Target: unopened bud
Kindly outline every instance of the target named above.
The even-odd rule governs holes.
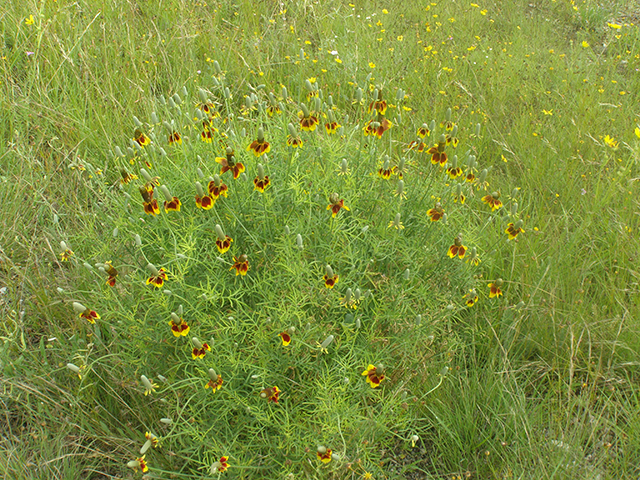
[[[355,97],[357,102],[361,102],[363,98],[363,92],[361,88],[359,86],[358,89],[356,91]]]
[[[202,349],[203,347],[202,343],[201,342],[197,337],[193,337],[191,340],[194,347],[198,349]]]
[[[477,123],[475,127],[475,135],[478,136],[480,135],[481,131],[481,124],[479,123]]]
[[[160,189],[167,202],[171,202],[173,199],[173,198],[168,189],[165,185],[161,185],[163,186],[160,186]]]
[[[81,373],[80,372],[80,368],[74,364],[72,363],[67,363],[66,367],[73,372],[77,374]]]
[[[136,246],[140,247],[142,245],[142,241],[140,235],[138,234],[136,234],[134,238],[134,239]]]
[[[410,269],[407,268],[404,272],[403,275],[404,280],[409,280],[410,276]]]
[[[297,246],[301,251],[303,248],[303,240],[301,234],[297,234],[296,241]]]
[[[333,278],[334,276],[334,272],[332,268],[328,263],[325,267],[325,272],[328,278]]]
[[[446,121],[450,121],[451,119],[452,112],[451,108],[448,108],[445,113],[445,117]]]
[[[334,335],[330,335],[322,342],[321,346],[324,350],[325,349],[332,343],[334,339]]]
[[[217,60],[214,60],[213,65],[215,74],[219,75],[222,71],[220,66]]]
[[[142,175],[146,182],[150,183],[154,181],[153,180],[149,173],[143,168],[141,168],[140,171],[141,175]]]
[[[176,93],[170,98],[176,103],[174,104],[178,105],[182,104],[182,100],[178,93]]]
[[[215,231],[218,238],[218,239],[222,241],[226,239],[226,236],[222,228],[219,224],[216,224],[215,227]]]

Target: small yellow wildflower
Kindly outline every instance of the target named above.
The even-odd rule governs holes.
[[[591,45],[585,40],[586,41],[582,41],[582,47],[587,48]]]
[[[33,15],[31,15],[27,18],[25,18],[25,24],[31,26],[29,25],[33,25],[35,23]]]

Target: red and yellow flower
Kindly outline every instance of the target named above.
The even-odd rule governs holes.
[[[175,337],[185,336],[189,334],[190,328],[185,320],[174,313],[171,314],[171,319],[169,323],[172,332]]]
[[[317,450],[317,458],[320,462],[325,463],[325,464],[330,462],[332,458],[332,450],[323,446],[319,446]]]
[[[149,285],[150,284],[157,288],[161,288],[166,280],[168,279],[167,272],[164,268],[156,269],[156,267],[150,264],[147,267],[152,274],[146,281],[146,284]]]
[[[294,148],[300,148],[302,147],[304,143],[300,137],[289,135],[288,134],[286,144],[291,147]]]
[[[344,210],[350,211],[349,207],[346,206],[343,199],[339,199],[339,194],[334,193],[331,194],[329,199],[330,203],[327,207],[327,210],[331,210],[332,214],[332,217],[336,217],[336,216],[341,209],[346,209]]]
[[[523,220],[518,220],[515,224],[513,223],[509,223],[505,232],[508,236],[509,240],[514,239],[521,233],[525,232],[523,228],[522,229],[523,224]]]
[[[448,256],[453,259],[457,256],[462,260],[465,256],[467,249],[462,243],[462,235],[460,234],[454,238],[454,244],[449,247],[448,252]]]
[[[109,276],[107,280],[106,285],[113,287],[114,287],[116,283],[116,279],[118,275],[118,271],[113,267],[111,261],[109,261],[104,263],[104,268],[106,272]]]
[[[337,284],[339,280],[339,276],[335,274],[331,266],[326,264],[325,269],[325,274],[323,277],[325,285],[325,287],[331,289]]]
[[[213,393],[214,392],[220,389],[223,383],[223,381],[222,376],[216,373],[213,369],[209,369],[208,373],[210,378],[209,382],[205,385],[205,389],[211,388]]]
[[[245,172],[245,166],[240,162],[236,162],[234,151],[231,147],[227,147],[226,152],[226,157],[216,157],[216,162],[222,165],[220,175],[224,174],[227,171],[232,171],[233,177],[235,179],[237,179],[241,173]]]
[[[446,140],[443,134],[437,144],[429,149],[427,153],[432,155],[431,159],[431,163],[435,165],[438,164],[443,167],[447,162],[448,158],[445,150],[446,144]]]
[[[249,268],[247,255],[243,254],[239,258],[233,257],[234,263],[229,270],[236,269],[236,276],[240,275],[245,276],[247,273]]]
[[[421,127],[419,127],[416,133],[417,136],[421,138],[425,138],[425,137],[430,135],[430,130],[426,123],[423,123]]]
[[[415,140],[411,142],[410,142],[407,147],[407,151],[415,150],[420,153],[424,152],[426,148],[426,144],[421,141]]]
[[[169,145],[177,144],[180,145],[182,144],[182,139],[180,135],[177,131],[173,131],[168,137],[168,141]]]
[[[257,139],[252,142],[247,148],[247,151],[253,151],[254,155],[258,157],[270,151],[270,145],[264,138],[264,132],[261,126],[257,133]]]
[[[60,254],[60,257],[62,262],[69,261],[69,259],[75,254],[72,250],[68,248],[65,242],[61,242],[61,246],[63,250]]]
[[[233,241],[233,239],[227,235],[225,235],[220,225],[215,225],[215,229],[217,237],[216,241],[216,245],[220,253],[223,254],[228,251]]]
[[[151,142],[150,138],[143,132],[140,130],[136,128],[134,132],[134,141],[137,142],[140,147],[144,147],[150,144]]]
[[[475,289],[471,289],[468,293],[463,296],[464,301],[465,299],[465,304],[467,307],[471,307],[477,303],[478,301],[478,297],[477,293]]]
[[[262,193],[264,192],[266,188],[270,185],[270,181],[268,176],[264,172],[264,168],[261,163],[257,165],[258,173],[254,181],[254,189]]]
[[[129,174],[125,169],[121,169],[120,171],[121,175],[121,179],[120,180],[122,184],[127,184],[131,182],[133,180],[138,179],[138,176],[134,174]]]
[[[148,184],[144,186],[139,187],[139,191],[143,199],[143,208],[145,213],[151,215],[159,215],[160,211],[157,201],[153,196],[154,194],[154,189],[152,185]]]
[[[192,359],[201,359],[205,357],[207,351],[211,351],[211,347],[205,342],[205,343],[200,342],[195,336],[192,340],[193,347],[192,352]]]
[[[366,381],[370,386],[371,388],[375,388],[379,386],[381,382],[385,379],[384,368],[380,365],[376,366],[369,364],[367,368],[362,373],[363,376],[366,376]]]
[[[172,196],[169,192],[168,188],[164,184],[159,188],[165,197],[164,206],[165,213],[168,213],[170,211],[175,211],[179,212],[181,208],[181,203],[177,196]]]
[[[132,469],[137,470],[139,469],[142,473],[146,473],[149,470],[147,461],[145,459],[145,455],[142,455],[142,456],[135,459],[127,463],[127,466]]]
[[[382,138],[382,135],[388,130],[393,127],[393,123],[386,118],[382,117],[376,120],[371,120],[363,127],[363,131],[365,136],[369,136],[369,135],[377,137],[378,139]]]
[[[228,197],[228,189],[227,185],[223,183],[218,175],[216,174],[213,180],[209,182],[208,186],[208,190],[209,194],[215,202],[220,196]]]
[[[267,399],[267,400],[271,402],[278,403],[279,401],[279,395],[282,391],[276,386],[272,387],[270,387],[265,389],[260,392],[260,396]]]
[[[216,200],[209,195],[205,195],[203,188],[200,182],[196,182],[196,194],[195,199],[196,207],[201,209],[208,210],[212,208]]]
[[[499,210],[503,205],[500,199],[500,192],[493,192],[493,193],[486,195],[481,198],[482,202],[490,206],[492,211]]]
[[[286,332],[282,332],[279,334],[278,335],[281,339],[283,347],[284,346],[288,346],[291,342],[291,336],[288,331],[284,331]]]
[[[501,287],[503,283],[502,279],[498,279],[494,282],[492,282],[488,284],[488,288],[490,289],[489,298],[496,298],[502,296],[503,294]]]
[[[440,203],[441,202],[437,202],[434,207],[434,208],[427,210],[427,214],[430,218],[430,222],[435,222],[443,218],[444,213],[444,209]]]
[[[300,128],[304,131],[314,131],[319,123],[319,120],[315,112],[311,112],[305,104],[300,104],[301,110],[298,114],[299,118]]]
[[[214,464],[215,469],[217,469],[217,471],[221,473],[225,471],[229,468],[228,459],[230,459],[226,456],[222,456],[219,461]]]

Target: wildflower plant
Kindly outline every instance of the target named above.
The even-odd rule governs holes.
[[[329,98],[331,86],[287,85],[290,92],[299,89],[301,102],[274,93],[282,88],[251,87],[245,96],[231,91],[232,82],[217,66],[211,84],[192,93],[187,87],[172,95],[147,100],[152,115],[147,121],[134,120],[135,163],[117,155],[113,169],[115,188],[103,193],[117,235],[105,239],[99,250],[111,260],[102,264],[103,276],[83,265],[94,253],[61,243],[60,259],[77,275],[76,293],[69,293],[70,310],[84,319],[83,332],[98,332],[114,355],[136,359],[131,368],[146,373],[110,386],[112,394],[135,399],[139,429],[158,429],[159,446],[122,462],[136,471],[209,469],[216,475],[258,467],[266,477],[325,468],[340,476],[361,456],[367,460],[366,473],[380,464],[380,452],[372,446],[360,451],[362,437],[393,443],[392,428],[414,433],[418,428],[417,410],[427,397],[410,392],[422,379],[415,374],[429,358],[432,392],[442,385],[444,342],[424,340],[440,330],[441,321],[453,314],[462,319],[516,300],[506,288],[491,287],[492,302],[478,301],[487,289],[481,270],[487,268],[486,278],[510,275],[484,252],[495,251],[495,241],[511,251],[527,238],[520,219],[514,219],[495,192],[475,196],[475,172],[482,166],[484,145],[464,126],[462,117],[450,122],[451,111],[442,112],[445,121],[439,129],[434,122],[401,120],[405,91],[388,85],[354,93],[355,103]],[[451,152],[455,147],[474,149],[478,159],[460,161]],[[403,316],[426,320],[404,323],[388,314],[391,301]],[[267,448],[271,454],[258,461],[253,453]],[[480,187],[485,189],[489,171],[483,170]],[[443,298],[452,303],[450,309],[439,309]],[[311,449],[319,441],[332,446]],[[419,257],[413,253],[417,245],[424,249]],[[399,416],[400,404],[410,413]]]

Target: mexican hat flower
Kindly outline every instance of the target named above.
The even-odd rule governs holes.
[[[460,234],[454,238],[454,244],[449,247],[448,252],[448,256],[453,259],[457,256],[461,259],[463,259],[468,248],[462,244],[462,235]]]
[[[367,368],[362,373],[363,376],[366,376],[366,381],[370,386],[371,388],[375,388],[379,386],[381,382],[385,379],[384,371],[384,367],[380,364],[376,366],[369,364]]]
[[[220,389],[223,383],[222,375],[217,374],[213,368],[211,368],[207,371],[210,379],[209,382],[205,385],[205,389],[211,388],[213,393],[214,392]]]
[[[277,403],[279,402],[279,395],[282,391],[276,386],[272,387],[270,387],[262,390],[260,393],[261,398],[267,399],[269,403],[270,402]]]
[[[232,171],[233,177],[235,179],[237,179],[241,173],[245,171],[245,166],[241,162],[237,162],[235,156],[234,150],[230,147],[227,147],[226,150],[225,157],[215,157],[216,162],[222,165],[222,168],[220,172],[220,175],[224,174],[227,171]]]
[[[495,192],[486,195],[481,198],[482,202],[490,206],[492,211],[497,210],[503,206],[502,202],[500,199],[500,192]]]
[[[151,274],[151,276],[147,278],[146,283],[148,285],[150,284],[158,288],[162,287],[164,283],[167,279],[167,271],[163,268],[158,269],[152,264],[148,264],[147,269]]]
[[[501,288],[502,284],[503,284],[503,280],[499,278],[494,282],[492,282],[488,284],[488,288],[490,289],[489,298],[495,298],[499,297],[503,295]]]
[[[324,463],[328,463],[331,461],[332,457],[332,450],[323,446],[318,446],[317,451],[317,458],[320,462]]]
[[[201,359],[205,357],[207,351],[211,351],[211,347],[206,343],[202,343],[196,336],[191,339],[193,345],[192,354],[192,359]]]
[[[300,104],[301,110],[298,115],[300,119],[300,128],[304,131],[314,131],[319,123],[318,117],[314,112],[310,112],[307,106],[303,103]]]
[[[264,140],[264,132],[262,127],[258,128],[257,137],[247,148],[247,151],[253,151],[254,155],[258,157],[270,151],[270,144]]]
[[[432,155],[431,159],[431,163],[435,165],[439,164],[440,166],[444,166],[447,162],[448,158],[445,151],[446,143],[446,137],[442,134],[437,144],[429,149],[427,153]]]
[[[235,256],[233,257],[234,263],[229,270],[236,269],[236,276],[240,275],[245,276],[247,273],[249,268],[247,255],[243,254],[236,258]]]
[[[344,203],[344,199],[339,199],[339,194],[333,192],[329,198],[330,203],[327,207],[327,210],[331,210],[332,214],[332,217],[336,217],[336,216],[341,209],[350,210]]]
[[[215,229],[217,237],[216,241],[216,245],[220,253],[222,254],[229,250],[230,247],[233,240],[232,238],[225,234],[220,225],[216,224]]]
[[[268,186],[270,185],[270,181],[268,176],[264,172],[264,168],[262,164],[258,164],[257,168],[258,172],[256,177],[254,180],[254,189],[261,193],[263,193]]]
[[[175,313],[171,312],[171,319],[169,323],[172,332],[175,337],[185,336],[189,334],[190,328],[186,321]]]
[[[427,214],[430,218],[430,222],[435,222],[443,218],[444,213],[444,209],[441,204],[440,202],[436,202],[434,208],[427,210]]]
[[[508,236],[510,240],[515,239],[520,233],[524,233],[525,232],[523,228],[522,229],[523,223],[522,219],[514,223],[509,223],[505,232]]]
[[[327,288],[332,289],[338,281],[339,280],[339,276],[335,274],[331,266],[326,264],[325,269],[325,274],[323,277],[326,289]]]

